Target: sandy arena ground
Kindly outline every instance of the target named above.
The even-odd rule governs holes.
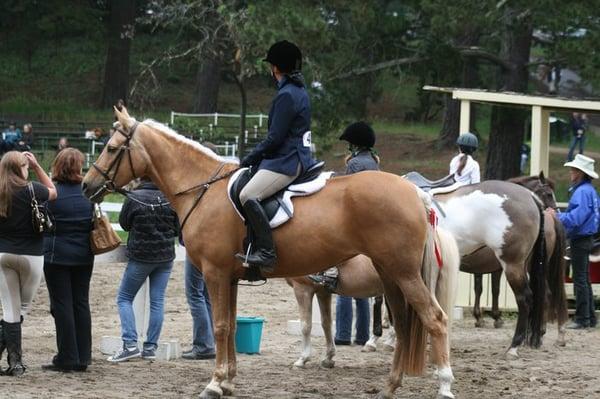
[[[42,286],[31,313],[24,323],[24,361],[29,367],[28,372],[20,378],[0,377],[0,398],[196,398],[211,377],[214,361],[194,361],[150,362],[139,359],[121,364],[109,364],[98,350],[102,335],[118,335],[120,327],[115,302],[116,291],[124,268],[123,264],[97,265],[92,281],[91,298],[94,343],[93,364],[86,373],[65,374],[41,371],[40,366],[50,360],[55,350],[54,325],[50,315],[46,287]],[[457,398],[600,398],[600,330],[568,332],[568,345],[562,349],[553,345],[556,338],[556,327],[551,325],[541,350],[520,349],[522,360],[506,361],[503,355],[514,330],[514,321],[508,321],[502,329],[496,331],[489,320],[485,329],[473,329],[473,319],[467,318],[453,324],[452,363],[456,381],[452,388]],[[286,321],[297,317],[296,304],[290,287],[282,280],[272,280],[262,287],[240,287],[239,314],[264,316],[267,321],[264,328],[260,355],[239,355],[235,397],[246,398],[373,398],[382,386],[389,370],[392,355],[388,352],[361,353],[359,347],[338,347],[335,369],[321,369],[318,364],[324,348],[323,339],[314,338],[314,358],[305,369],[297,369],[292,366],[299,353],[300,337],[286,334]],[[183,265],[179,263],[175,266],[167,292],[165,319],[162,335],[163,339],[179,339],[185,349],[191,340],[191,320],[183,292]],[[404,378],[404,385],[395,393],[398,398],[435,398],[437,383],[429,371],[424,377]]]

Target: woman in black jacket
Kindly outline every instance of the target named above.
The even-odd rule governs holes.
[[[177,215],[158,188],[148,180],[142,180],[141,184],[125,201],[119,217],[119,221],[124,230],[129,232],[127,247],[128,264],[121,282],[117,298],[122,331],[123,349],[107,359],[112,362],[121,362],[140,356],[146,359],[154,359],[164,315],[164,295],[175,257],[174,242],[179,230]],[[148,329],[142,352],[137,348],[138,340],[133,305],[134,297],[148,277],[149,281],[150,311]]]
[[[89,291],[94,259],[90,246],[90,233],[93,227],[92,221],[93,205],[82,193],[80,185],[82,180],[82,168],[85,156],[78,150],[73,148],[67,148],[57,154],[52,166],[52,178],[56,185],[58,195],[56,200],[49,203],[49,211],[55,222],[55,231],[44,236],[44,272],[50,299],[51,313],[54,317],[56,330],[57,353],[50,364],[41,366],[44,370],[63,371],[85,371],[91,360],[91,316],[89,304]]]

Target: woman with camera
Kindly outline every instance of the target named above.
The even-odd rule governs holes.
[[[44,237],[44,273],[50,299],[51,313],[54,318],[56,330],[57,353],[50,364],[43,365],[41,369],[61,372],[76,371],[85,371],[91,360],[91,318],[89,302],[89,291],[94,259],[90,246],[90,233],[93,228],[93,204],[82,195],[81,186],[84,154],[74,148],[66,148],[58,153],[52,165],[52,179],[55,183],[58,195],[56,199],[47,205],[55,223],[55,230]]]
[[[32,193],[39,204],[57,197],[56,187],[37,161],[34,155],[28,152],[9,151],[0,159],[0,299],[2,304],[3,318],[0,322],[0,360],[5,349],[8,353],[8,370],[0,371],[7,375],[16,376],[24,373],[25,369],[22,363],[21,324],[30,307],[41,281],[43,266],[43,235],[34,226],[32,215]],[[39,181],[28,183],[29,168],[32,168]]]

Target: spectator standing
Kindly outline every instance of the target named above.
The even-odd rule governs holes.
[[[56,151],[57,153],[61,151],[63,149],[70,147],[70,144],[67,138],[65,137],[61,137],[58,141],[56,147]]]
[[[585,134],[587,129],[587,115],[574,112],[571,119],[571,125],[573,138],[570,146],[567,158],[567,162],[572,161],[575,148],[578,146],[579,148],[579,154],[583,154],[584,150],[585,142],[586,138]]]
[[[33,145],[34,139],[33,131],[32,126],[29,122],[23,126],[23,130],[21,138],[17,143],[15,149],[19,151],[31,151]]]
[[[44,273],[50,299],[51,314],[55,318],[57,353],[50,364],[41,366],[44,370],[61,371],[85,371],[91,362],[91,346],[92,342],[91,317],[89,302],[89,290],[93,267],[94,257],[90,247],[90,233],[93,228],[92,218],[93,212],[93,205],[82,193],[80,184],[83,178],[82,171],[84,156],[78,149],[67,148],[57,154],[52,166],[52,178],[55,183],[58,194],[56,200],[50,202],[48,208],[54,220],[55,230],[44,237]]]
[[[599,200],[597,192],[591,183],[591,179],[597,179],[598,175],[594,169],[595,161],[591,158],[577,153],[573,161],[565,163],[564,166],[569,167],[569,173],[571,184],[569,191],[570,197],[567,210],[556,215],[564,226],[570,241],[571,253],[571,266],[573,274],[573,285],[576,302],[576,309],[574,319],[566,328],[573,329],[581,329],[591,327],[595,327],[597,323],[593,293],[590,281],[589,268],[589,257],[593,244],[593,237],[598,231],[600,224]]]
[[[107,359],[112,362],[120,362],[139,357],[150,360],[154,359],[162,326],[164,314],[164,296],[175,256],[174,241],[179,229],[177,215],[158,188],[150,180],[142,180],[141,184],[125,201],[119,217],[120,224],[124,230],[129,232],[127,247],[127,255],[129,259],[117,296],[117,303],[121,322],[123,349]],[[133,304],[135,296],[148,277],[149,279],[150,313],[146,340],[143,344],[143,351],[139,351]]]
[[[43,267],[43,236],[34,230],[32,222],[31,196],[28,184],[29,167],[33,169],[39,181],[31,183],[34,194],[39,204],[57,197],[55,186],[37,161],[34,155],[28,152],[9,151],[0,159],[0,299],[2,304],[3,318],[0,322],[0,359],[5,348],[8,352],[8,368],[3,374],[15,376],[25,373],[25,367],[22,362],[22,323],[29,310],[41,282]]]
[[[213,359],[216,357],[212,319],[212,309],[207,287],[204,280],[202,272],[193,264],[190,258],[186,255],[184,267],[185,285],[186,296],[192,317],[193,323],[193,341],[191,349],[183,352],[182,357],[189,360],[196,360]]]

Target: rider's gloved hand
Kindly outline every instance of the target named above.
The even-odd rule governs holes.
[[[243,158],[240,163],[240,167],[249,167],[258,164],[258,160],[254,154],[252,153],[250,153]]]

